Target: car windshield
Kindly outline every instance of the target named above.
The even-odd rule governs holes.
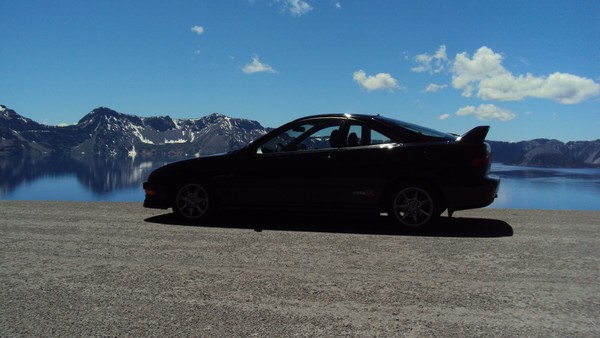
[[[332,140],[332,135],[338,135],[339,129],[342,119],[329,120],[325,119],[319,119],[311,121],[307,121],[301,124],[296,124],[285,130],[275,135],[258,147],[257,152],[259,154],[305,150],[314,150],[331,148],[335,146],[335,140]]]
[[[429,137],[447,139],[454,140],[457,138],[450,134],[442,132],[429,128],[410,123],[390,118],[378,116],[377,118],[385,122],[398,127],[408,130],[417,134]]]

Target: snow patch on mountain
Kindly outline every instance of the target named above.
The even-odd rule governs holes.
[[[155,143],[146,138],[142,135],[143,127],[141,126],[131,125],[130,123],[130,127],[134,130],[133,131],[134,136],[136,136],[140,142],[147,144],[153,144]]]
[[[163,145],[164,144],[181,144],[189,142],[189,141],[185,139],[169,140],[168,141],[165,137]]]

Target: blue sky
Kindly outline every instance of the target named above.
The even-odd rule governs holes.
[[[357,113],[380,114],[458,134],[482,124],[493,126],[487,139],[513,141],[552,137],[563,141],[600,139],[600,0],[528,1],[278,0],[236,0],[160,1],[0,0],[0,103],[36,121],[52,125],[72,124],[96,107],[105,106],[124,113],[145,116],[167,115],[189,119],[217,112],[231,116],[257,120],[265,126],[274,127],[300,116],[321,113]]]

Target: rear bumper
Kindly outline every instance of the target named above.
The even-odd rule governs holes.
[[[453,211],[486,207],[492,203],[496,197],[499,188],[500,178],[496,175],[489,174],[485,176],[480,180],[472,183],[464,183],[447,186],[443,191],[449,212]]]
[[[147,208],[166,209],[170,207],[169,203],[167,187],[162,185],[159,185],[148,182],[143,182],[143,188],[145,192],[145,197],[144,201],[143,206]]]

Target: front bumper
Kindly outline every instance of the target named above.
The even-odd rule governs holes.
[[[170,207],[167,187],[163,185],[160,185],[148,182],[143,182],[143,188],[145,193],[145,197],[144,201],[143,206],[147,208],[166,209]]]
[[[499,187],[500,179],[497,175],[489,174],[478,181],[474,182],[458,184],[454,184],[446,187],[443,191],[447,206],[450,213],[457,210],[462,210],[486,207],[492,203],[496,197]]]

